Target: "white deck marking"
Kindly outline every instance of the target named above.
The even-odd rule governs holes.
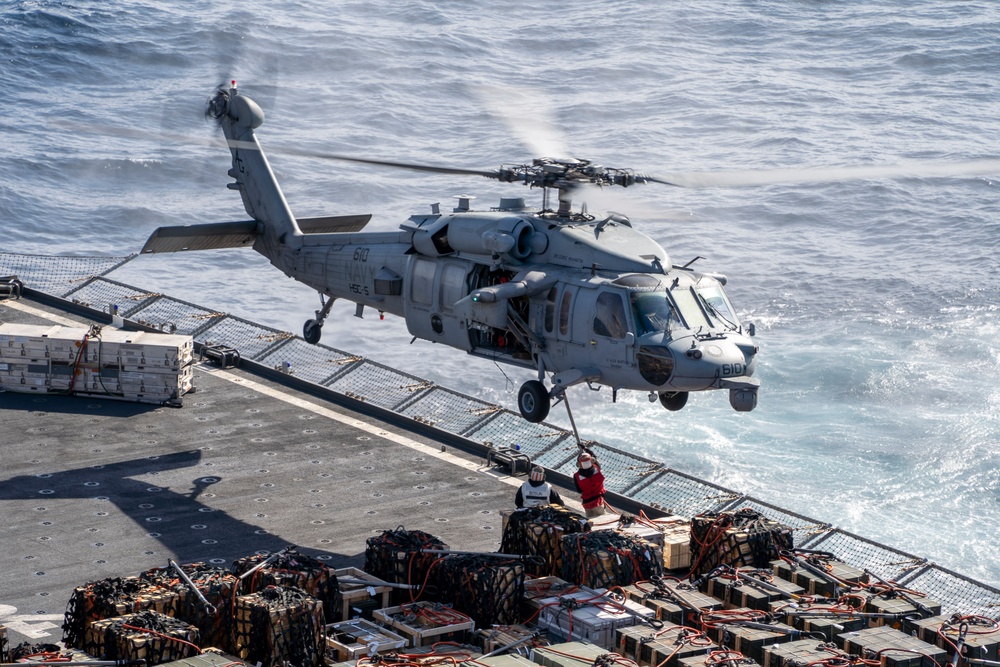
[[[60,325],[66,326],[77,327],[86,326],[86,324],[63,317],[34,307],[19,301],[10,300],[1,302],[0,305],[8,307],[46,319]]]

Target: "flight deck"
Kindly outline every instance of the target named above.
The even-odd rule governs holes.
[[[238,352],[238,365],[226,368],[203,359],[194,366],[194,387],[177,407],[47,393],[0,393],[0,540],[0,625],[7,626],[9,643],[58,641],[67,601],[75,587],[106,578],[131,576],[171,560],[229,566],[236,558],[293,545],[336,568],[363,564],[366,538],[400,526],[433,534],[456,550],[496,552],[501,540],[501,510],[512,509],[515,490],[525,479],[496,464],[520,442],[519,454],[542,466],[572,507],[580,509],[569,481],[578,448],[573,434],[550,423],[530,424],[511,411],[357,356],[108,278],[127,258],[40,257],[0,253],[0,275],[19,275],[25,288],[0,299],[0,323],[97,325],[192,335],[202,354],[209,342]],[[1000,590],[907,553],[624,451],[590,441],[607,477],[608,499],[618,509],[685,516],[750,508],[790,528],[797,548],[827,551],[878,576],[927,593],[948,613],[995,615]]]

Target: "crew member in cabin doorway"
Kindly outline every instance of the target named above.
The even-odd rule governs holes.
[[[588,518],[600,516],[606,513],[604,498],[606,492],[604,484],[604,476],[596,459],[589,452],[582,452],[578,457],[578,470],[574,475],[575,488],[580,492],[582,505]]]
[[[528,481],[524,482],[517,492],[515,498],[515,504],[517,508],[538,507],[550,504],[563,504],[561,497],[551,484],[545,482],[545,470],[539,466],[534,466],[530,472]]]

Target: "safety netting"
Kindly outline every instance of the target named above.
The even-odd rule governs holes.
[[[50,256],[17,254],[0,252],[0,276],[17,276],[26,286],[55,296],[64,297],[87,281],[95,277],[104,275],[130,261],[135,255],[109,257],[99,256]]]

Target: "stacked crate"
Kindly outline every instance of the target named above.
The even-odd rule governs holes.
[[[805,568],[799,563],[781,559],[772,560],[771,566],[774,574],[803,588],[807,594],[831,598],[838,597],[838,588],[846,588],[868,584],[869,578],[865,572],[836,559],[812,557],[803,560],[820,572],[824,572],[826,576],[822,576]]]
[[[770,611],[770,603],[780,600],[790,599],[806,594],[803,588],[786,580],[772,577],[767,571],[750,568],[741,568],[725,574],[704,580],[701,585],[701,590],[709,596],[722,600],[728,609],[744,607],[764,611]]]
[[[802,639],[781,644],[770,645],[764,648],[762,667],[800,667],[822,661],[838,659],[839,663],[845,665],[850,664],[851,658],[846,654],[814,639]]]
[[[676,667],[682,659],[694,656],[704,655],[714,650],[719,650],[719,646],[701,632],[691,627],[669,626],[658,630],[648,626],[640,625],[635,627],[620,628],[616,630],[616,649],[618,653],[635,661],[642,667]]]
[[[936,616],[931,618],[907,621],[905,630],[916,634],[917,638],[953,653],[954,647],[958,645],[963,626],[965,631],[962,656],[959,662],[961,667],[968,665],[967,658],[976,658],[995,662],[1000,661],[1000,624],[989,618],[981,616],[958,616],[954,617]]]
[[[148,611],[137,614],[97,621],[88,628],[87,643],[91,655],[108,660],[121,661],[143,661],[149,667],[179,660],[199,654],[199,634],[196,627],[157,612]]]
[[[405,638],[411,647],[427,646],[442,642],[464,641],[467,635],[474,632],[475,625],[472,619],[448,606],[430,602],[416,602],[375,611],[373,615],[376,623],[390,627],[399,635]]]
[[[353,619],[330,624],[325,627],[326,649],[327,658],[342,661],[357,660],[361,657],[403,649],[407,642],[405,638],[363,619]]]
[[[846,652],[863,656],[876,656],[881,662],[881,667],[937,667],[946,663],[949,656],[944,650],[898,630],[885,626],[880,626],[839,635]]]
[[[630,600],[615,602],[605,595],[605,591],[594,591],[582,588],[578,591],[561,596],[540,600],[541,607],[537,622],[539,627],[549,632],[550,636],[564,638],[568,641],[582,640],[610,650],[616,643],[615,629],[634,626],[642,619],[654,619],[654,611]]]
[[[189,336],[122,331],[113,329],[13,324],[0,324],[0,389],[18,392],[95,394],[139,402],[158,403],[179,403],[182,396],[192,390],[193,368],[193,339]]]
[[[334,570],[334,574],[337,579],[339,590],[338,608],[340,609],[340,621],[346,621],[353,617],[360,617],[371,620],[372,611],[390,606],[390,598],[391,588],[376,577],[358,568],[348,567]],[[368,583],[357,583],[351,580],[364,581]]]
[[[592,667],[596,664],[598,659],[608,655],[607,649],[591,643],[573,641],[544,647],[537,647],[533,649],[531,656],[532,661],[543,667]]]
[[[828,642],[837,642],[837,634],[856,631],[868,627],[870,621],[866,618],[852,615],[849,608],[839,605],[799,602],[793,606],[787,601],[773,601],[770,605],[770,611],[774,614],[784,617],[786,621],[795,628],[803,632],[818,633],[823,635]]]
[[[723,609],[723,604],[720,600],[706,595],[681,582],[666,578],[662,578],[654,584],[650,582],[638,582],[634,585],[622,588],[629,599],[642,604],[653,610],[657,620],[679,625],[696,623],[698,613],[705,611],[713,611]]]
[[[318,667],[322,664],[326,646],[322,602],[299,589],[270,586],[259,592],[237,597],[234,609],[234,627],[233,646],[235,656],[242,660],[265,667],[279,667],[287,662],[302,667]]]
[[[656,519],[641,518],[623,522],[621,515],[610,514],[590,519],[593,531],[611,530],[656,544],[662,551],[664,569],[670,570],[690,569],[691,561],[690,539],[691,523],[680,516],[668,516]]]

